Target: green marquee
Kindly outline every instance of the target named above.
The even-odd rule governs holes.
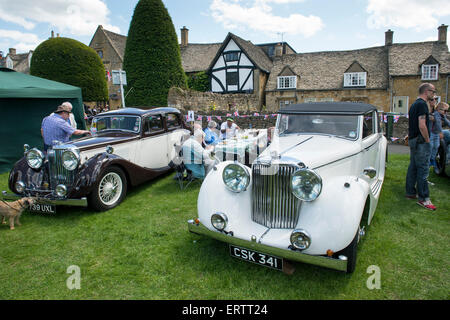
[[[44,117],[55,111],[58,105],[65,101],[71,102],[73,106],[73,113],[79,129],[86,129],[82,99],[81,88],[17,72],[7,68],[0,68],[0,172],[4,172],[10,170],[14,163],[23,156],[23,145],[28,144],[32,147],[43,149],[43,142],[40,130],[42,121]]]

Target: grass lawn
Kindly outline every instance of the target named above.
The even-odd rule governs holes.
[[[391,154],[387,172],[376,214],[359,248],[356,272],[350,275],[310,265],[295,263],[296,271],[292,276],[229,257],[227,244],[187,232],[186,220],[196,217],[196,201],[200,185],[194,185],[181,192],[171,174],[131,190],[120,206],[107,212],[99,213],[84,209],[59,207],[55,216],[36,215],[26,212],[22,215],[22,225],[12,231],[5,225],[0,225],[0,299],[243,299],[449,299],[450,276],[448,270],[449,265],[450,203],[450,179],[440,178],[431,173],[429,179],[436,184],[430,187],[432,200],[439,209],[435,212],[427,211],[404,197],[404,183],[409,156]],[[66,269],[72,265],[79,266],[81,271],[81,290],[69,290],[65,284],[69,276]],[[377,265],[381,272],[381,289],[368,290],[365,282],[372,274],[367,273],[367,267]],[[7,190],[8,173],[0,175],[0,190]]]

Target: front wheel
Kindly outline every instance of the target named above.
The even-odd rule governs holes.
[[[122,201],[126,194],[127,188],[127,182],[126,177],[122,169],[115,167],[108,167],[102,174],[99,179],[96,183],[92,192],[88,196],[88,200],[89,206],[98,211],[105,211],[111,209],[115,207]]]

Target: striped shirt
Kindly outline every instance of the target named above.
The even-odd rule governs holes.
[[[50,146],[54,144],[54,141],[62,142],[64,143],[69,141],[71,136],[76,130],[65,120],[58,114],[54,114],[44,118],[42,122],[42,126],[44,143],[45,144]]]

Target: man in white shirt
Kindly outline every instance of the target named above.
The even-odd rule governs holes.
[[[237,130],[240,130],[239,126],[237,126],[232,118],[227,118],[227,121],[222,123],[221,126],[221,132],[220,139],[223,140],[232,138],[236,136]]]

